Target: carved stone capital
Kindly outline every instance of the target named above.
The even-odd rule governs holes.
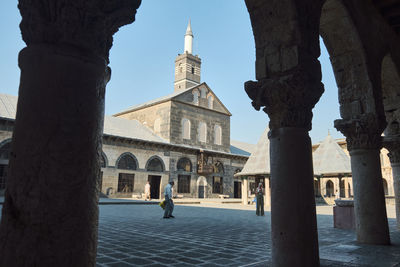
[[[394,164],[399,164],[400,162],[400,135],[395,135],[397,136],[387,136],[383,138],[383,146],[389,151],[388,155],[391,163]]]
[[[382,139],[381,134],[383,130],[381,124],[377,118],[374,114],[369,113],[360,115],[359,118],[347,120],[342,119],[334,121],[334,127],[346,136],[347,145],[347,149],[350,151],[356,149],[380,149],[382,145]]]
[[[132,23],[135,19],[136,10],[139,6],[142,0],[112,0],[114,1],[100,0],[77,1],[75,0],[55,0],[49,1],[39,0],[35,1],[27,0],[19,0],[18,8],[19,8],[22,18],[20,25],[23,39],[28,46],[38,44],[46,44],[69,47],[73,47],[83,52],[83,54],[89,54],[100,57],[108,62],[109,50],[111,48],[113,40],[113,35],[121,26]]]
[[[324,90],[323,84],[321,83],[319,75],[315,75],[311,72],[297,69],[289,73],[278,77],[262,79],[257,82],[249,81],[245,83],[245,91],[252,100],[253,107],[257,110],[264,106],[263,111],[269,115],[270,119],[270,128],[275,129],[285,127],[294,127],[305,128],[311,131],[312,109],[318,101]]]

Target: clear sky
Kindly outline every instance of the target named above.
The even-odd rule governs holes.
[[[189,18],[191,19],[194,38],[193,54],[198,54],[202,60],[201,81],[207,83],[232,114],[231,121],[231,139],[252,143],[256,144],[268,122],[268,116],[262,111],[257,111],[251,106],[251,102],[244,90],[244,81],[255,80],[255,46],[248,12],[243,0],[205,0],[201,1],[191,0],[144,0],[138,10],[135,23],[123,27],[114,36],[114,44],[110,53],[110,66],[112,70],[112,77],[107,87],[106,100],[106,114],[111,115],[127,108],[173,92],[174,70],[174,61],[177,54],[183,52],[184,36]],[[17,6],[17,1],[0,1],[0,73],[1,77],[0,92],[14,95],[18,94],[19,77],[20,73],[17,63],[18,53],[25,45],[21,38],[19,23],[21,19]],[[313,128],[310,133],[313,143],[320,141],[327,135],[328,129],[334,138],[344,137],[333,127],[333,121],[340,118],[337,89],[328,54],[322,43],[320,60],[321,62],[325,92],[314,109]]]

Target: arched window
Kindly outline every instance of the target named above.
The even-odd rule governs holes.
[[[190,120],[189,120],[185,118],[183,118],[182,121],[182,138],[185,139],[191,139],[190,136],[191,135],[190,132],[191,125]]]
[[[164,170],[163,164],[161,160],[157,157],[153,157],[148,161],[146,169],[148,170],[146,171],[159,172],[163,172]]]
[[[107,166],[107,162],[106,157],[103,151],[101,154],[100,160],[100,164],[101,168],[105,168]]]
[[[214,99],[212,95],[209,95],[207,101],[208,99],[208,107],[209,109],[213,109],[213,105]]]
[[[128,154],[123,154],[118,161],[117,166],[118,169],[131,170],[136,170],[137,168],[136,160],[135,159],[132,155]]]
[[[200,88],[201,95],[199,96],[202,98],[206,98],[206,92],[207,94],[206,88],[202,87],[203,88]]]
[[[182,63],[180,63],[179,66],[179,73],[182,73],[183,71]]]
[[[199,103],[199,94],[198,90],[194,90],[193,93],[193,103],[196,105],[200,104]]]
[[[179,171],[192,172],[192,165],[191,161],[187,158],[183,158],[179,159],[179,160],[177,164],[177,170]]]
[[[161,120],[162,119],[158,118],[154,121],[154,133],[156,134],[160,134],[161,130]]]
[[[223,144],[222,143],[222,131],[221,126],[217,125],[215,125],[214,128],[214,144],[219,145]]]
[[[207,136],[207,127],[206,123],[202,122],[200,122],[198,130],[198,138],[200,142],[206,142]]]
[[[8,142],[6,143],[2,146],[0,148],[0,159],[3,160],[8,160],[9,158],[10,151],[11,147],[11,142]]]

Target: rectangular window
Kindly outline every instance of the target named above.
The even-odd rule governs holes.
[[[178,175],[178,193],[190,193],[190,186],[191,176],[189,175]]]
[[[118,188],[117,192],[124,193],[132,193],[134,188],[134,174],[120,173],[119,172],[118,184]]]
[[[222,177],[214,176],[213,179],[213,193],[220,194],[224,193],[223,192],[223,179]]]

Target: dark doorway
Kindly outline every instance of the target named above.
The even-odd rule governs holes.
[[[319,197],[321,196],[320,187],[320,182],[319,180],[315,180],[314,178],[314,191],[315,197]]]
[[[241,198],[241,182],[239,181],[234,181],[234,198]]]
[[[201,184],[200,184],[198,188],[198,198],[204,198],[204,194],[205,186]]]
[[[148,178],[148,180],[150,184],[150,195],[151,199],[159,199],[160,197],[160,186],[161,176],[151,175],[149,175]]]
[[[325,197],[333,197],[334,195],[334,185],[332,181],[330,180],[328,180],[326,184],[326,192]]]

